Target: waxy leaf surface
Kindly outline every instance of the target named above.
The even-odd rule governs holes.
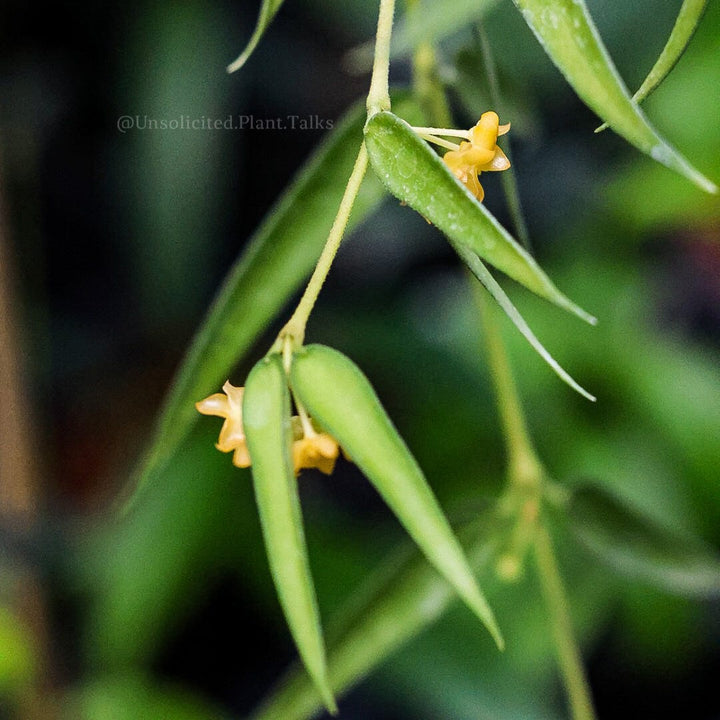
[[[352,460],[369,479],[418,545],[490,631],[498,645],[502,647],[502,639],[492,612],[477,585],[464,554],[420,468],[384,410],[368,380],[353,362],[337,351],[321,345],[309,345],[294,354],[290,374],[293,391],[317,422],[337,439]]]
[[[247,380],[243,400],[243,422],[252,464],[253,483],[270,567],[282,608],[303,662],[329,710],[336,711],[335,702],[328,682],[324,643],[304,534],[296,480],[290,455],[292,436],[290,421],[290,400],[286,377],[280,356],[275,354],[256,363]]]

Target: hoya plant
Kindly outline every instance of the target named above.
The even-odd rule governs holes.
[[[380,0],[373,49],[357,48],[349,61],[371,67],[368,92],[326,136],[266,217],[230,271],[188,351],[163,408],[123,512],[126,518],[141,511],[156,478],[172,468],[198,423],[218,431],[217,447],[244,483],[249,469],[268,563],[280,605],[299,658],[253,712],[254,720],[305,720],[323,711],[342,714],[342,695],[441,617],[458,597],[476,620],[472,630],[493,637],[482,662],[514,649],[513,613],[495,614],[489,589],[511,585],[526,573],[535,573],[540,593],[531,603],[542,605],[566,699],[566,716],[581,720],[597,717],[572,620],[572,608],[556,555],[558,537],[564,547],[585,546],[598,563],[674,593],[700,598],[720,595],[720,561],[701,541],[652,519],[596,481],[567,483],[543,459],[527,423],[503,327],[505,317],[559,380],[552,393],[576,393],[579,403],[603,403],[607,399],[569,363],[564,369],[548,351],[511,297],[508,285],[518,284],[534,294],[533,303],[549,303],[564,334],[604,322],[590,313],[591,299],[567,294],[535,258],[509,151],[515,123],[493,64],[493,37],[481,24],[496,2],[409,2],[397,9],[394,0]],[[418,214],[446,240],[468,273],[464,291],[481,324],[486,355],[477,354],[477,372],[490,371],[506,455],[506,484],[499,493],[457,524],[435,494],[441,480],[423,471],[360,365],[346,354],[315,339],[307,322],[323,301],[322,289],[344,237],[362,221],[372,223],[373,212],[387,195]],[[656,130],[640,106],[678,62],[703,16],[705,0],[684,0],[663,52],[634,96],[623,83],[583,0],[515,0],[502,11],[519,14],[553,64],[607,131],[615,134],[686,183],[686,193],[715,195],[719,188]],[[314,470],[331,477],[338,463],[351,463],[373,487],[408,535],[407,549],[367,576],[367,583],[346,597],[332,617],[321,617],[301,504],[303,482]],[[483,61],[474,67],[475,80],[485,87],[489,105],[475,108],[475,120],[469,128],[454,122],[447,65],[438,61],[437,43],[470,24]],[[252,38],[228,71],[240,74],[283,5],[282,0],[264,0]],[[485,172],[499,174],[510,213],[502,223],[487,206]],[[410,87],[390,86],[393,57],[409,57],[414,79]],[[593,333],[583,334],[586,353],[593,354]],[[277,337],[267,340],[267,331],[282,317]],[[293,312],[286,305],[304,287]],[[352,333],[353,315],[342,320]],[[253,365],[245,377],[235,369]]]

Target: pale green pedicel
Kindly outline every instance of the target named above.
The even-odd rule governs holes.
[[[475,580],[462,550],[420,468],[382,407],[371,385],[356,365],[339,352],[321,345],[309,345],[294,354],[290,374],[293,391],[315,420],[335,437],[353,461],[369,479],[427,557],[446,578],[489,630],[500,648],[503,642],[493,614]]]
[[[247,45],[239,57],[226,68],[229,73],[234,72],[242,67],[255,49],[267,28],[282,5],[284,0],[263,0],[255,29]]]
[[[404,120],[389,112],[378,112],[368,120],[365,130],[366,145],[372,166],[382,182],[395,196],[415,209],[447,235],[455,243],[463,245],[543,298],[593,324],[595,319],[576,305],[559,291],[534,260],[497,221],[484,206],[475,199],[454,176],[441,159],[412,129]]]
[[[297,485],[290,453],[292,434],[290,424],[290,400],[286,377],[280,355],[273,355],[265,358],[255,365],[247,380],[243,400],[243,424],[252,461],[252,474],[259,514],[270,567],[282,608],[301,657],[327,708],[334,713],[337,707],[328,681],[324,642],[304,535]]]
[[[669,38],[660,55],[640,87],[633,96],[633,100],[638,104],[651,94],[665,78],[674,67],[684,52],[695,32],[705,11],[707,4],[707,0],[684,0]],[[609,126],[605,123],[594,131],[599,132],[605,129]]]
[[[685,158],[659,135],[630,96],[605,48],[583,0],[513,0],[548,55],[563,74],[581,99],[619,134],[639,149],[659,162],[683,175],[705,191],[713,193],[718,191],[717,186],[690,165]]]

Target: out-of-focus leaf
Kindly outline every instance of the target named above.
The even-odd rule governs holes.
[[[171,631],[183,623],[192,606],[211,590],[218,575],[229,567],[242,567],[243,573],[257,584],[267,582],[259,588],[268,603],[273,599],[272,585],[264,577],[265,561],[249,471],[232,467],[227,456],[212,450],[212,437],[198,428],[185,442],[173,467],[157,475],[132,513],[97,533],[76,552],[68,554],[69,571],[90,598],[85,643],[90,665],[112,668],[150,663]]]
[[[216,709],[184,690],[168,686],[158,686],[143,678],[135,676],[121,676],[102,679],[75,689],[64,702],[60,716],[62,720],[147,720],[222,720],[227,717]]]
[[[401,646],[439,618],[450,605],[455,595],[451,587],[415,548],[403,548],[383,565],[353,594],[332,620],[327,633],[330,682],[335,692],[340,694],[358,682]],[[321,706],[321,698],[300,667],[290,669],[274,691],[253,716],[253,720],[306,720],[312,717]],[[476,573],[485,570],[502,542],[501,526],[493,512],[481,520],[476,520],[460,530],[458,535]]]
[[[324,643],[303,528],[297,485],[290,453],[292,434],[290,423],[290,397],[281,357],[274,355],[258,361],[248,377],[243,400],[243,425],[252,462],[252,471],[256,497],[269,563],[282,608],[301,657],[327,708],[333,713],[338,711],[328,683]]]
[[[492,11],[498,4],[498,0],[432,0],[428,2],[421,2],[419,6],[406,13],[398,23],[394,34],[391,52],[393,56],[401,56],[410,53],[422,42],[436,43],[472,23],[481,20],[485,14]]]
[[[226,68],[229,73],[234,72],[242,67],[250,56],[256,47],[270,23],[282,5],[284,0],[262,0],[259,16],[256,25],[255,29],[247,45],[239,57]]]
[[[559,364],[542,345],[519,312],[479,258],[472,252],[459,245],[456,249],[461,258],[472,273],[479,280],[521,333],[540,356],[563,381],[579,393],[594,402],[596,398],[578,384]]]
[[[444,232],[451,242],[468,248],[540,296],[592,323],[594,319],[562,294],[532,258],[454,176],[444,163],[412,129],[409,124],[390,112],[378,112],[368,120],[365,130],[366,143],[371,163],[379,178],[395,196],[415,209]]]
[[[34,653],[30,632],[21,622],[19,618],[7,608],[0,606],[0,693],[6,693],[21,689],[29,683],[35,670],[36,659]]]
[[[294,354],[290,374],[293,391],[315,419],[332,434],[372,483],[418,545],[488,629],[501,648],[503,642],[493,614],[474,578],[462,550],[420,468],[387,415],[369,382],[355,364],[339,352],[320,345],[310,345]]]
[[[720,596],[720,559],[698,540],[663,527],[629,507],[618,498],[595,486],[584,486],[573,491],[566,510],[571,530],[582,543],[613,569],[635,579],[641,579],[674,593],[692,596]]]
[[[704,13],[707,5],[707,0],[684,0],[673,29],[663,50],[652,68],[638,90],[634,94],[632,99],[638,104],[654,91],[674,67],[682,55],[693,36]],[[604,122],[595,132],[603,131],[609,126]]]
[[[248,351],[258,336],[310,273],[322,249],[338,207],[359,148],[365,116],[365,104],[359,104],[346,115],[302,169],[257,230],[246,250],[231,269],[219,293],[196,335],[178,372],[160,415],[154,436],[135,480],[137,488],[131,502],[153,472],[159,470],[176,452],[199,416],[192,403],[216,390],[234,367]],[[348,232],[378,205],[384,194],[376,180],[368,175],[363,183],[348,224]],[[418,109],[406,96],[395,100],[401,110],[417,117]]]
[[[422,42],[436,43],[472,23],[480,20],[498,4],[498,0],[428,0],[420,3],[400,18],[394,29],[391,47],[391,57],[400,57],[408,55]],[[374,48],[374,41],[369,41],[352,49],[347,55],[347,65],[355,72],[362,72],[372,67]]]
[[[513,0],[547,53],[583,101],[620,135],[657,161],[683,175],[705,191],[715,193],[719,188],[693,167],[657,133],[631,98],[620,78],[601,40],[583,0],[555,0],[550,3],[546,0]]]

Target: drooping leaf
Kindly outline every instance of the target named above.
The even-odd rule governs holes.
[[[487,290],[521,333],[535,350],[559,377],[572,388],[592,402],[597,399],[578,384],[559,364],[542,345],[501,287],[492,276],[489,271],[475,253],[458,244],[455,249],[468,268]]]
[[[270,23],[282,5],[284,0],[262,0],[260,11],[254,32],[245,48],[238,58],[227,67],[228,74],[234,72],[242,67],[248,59],[256,47]]]
[[[611,568],[631,578],[644,580],[670,592],[690,596],[720,596],[720,559],[712,550],[696,539],[662,526],[630,507],[619,498],[596,486],[583,486],[573,492],[566,510],[571,530],[582,543]]]
[[[372,166],[380,179],[395,196],[412,207],[443,231],[452,242],[463,245],[537,294],[591,323],[596,321],[561,293],[533,259],[497,221],[483,205],[476,200],[454,176],[443,162],[413,130],[406,122],[390,112],[378,112],[368,120],[365,130],[366,144]]]
[[[441,509],[420,468],[385,412],[371,385],[356,365],[339,352],[321,345],[309,345],[294,354],[290,375],[293,390],[315,419],[337,439],[353,461],[369,479],[427,557],[446,578],[488,629],[500,648],[503,642],[493,614],[475,581],[466,559]]]
[[[456,596],[451,587],[421,553],[417,548],[403,547],[383,564],[348,600],[332,619],[327,632],[329,673],[332,689],[339,695],[361,680],[402,646],[442,616]],[[251,720],[307,720],[315,715],[321,704],[319,694],[298,667],[292,667]],[[497,515],[491,511],[481,519],[473,521],[457,532],[475,573],[481,572],[490,564],[502,542],[502,526]]]
[[[243,253],[230,270],[217,296],[195,336],[166,399],[150,446],[133,482],[139,491],[152,473],[160,469],[175,453],[198,418],[193,403],[217,390],[235,365],[243,358],[259,335],[310,273],[324,245],[360,145],[365,117],[364,103],[358,103],[339,123],[297,175],[295,179],[268,214]],[[347,233],[375,208],[384,196],[384,190],[370,174],[364,180],[347,228]],[[417,117],[418,109],[405,95],[395,99],[397,107]]]
[[[656,62],[641,85],[632,98],[635,103],[639,104],[656,89],[674,67],[686,49],[696,30],[707,6],[707,0],[684,0],[670,36],[666,44]],[[595,132],[603,131],[609,126],[605,123],[595,130]]]
[[[548,55],[565,77],[581,99],[611,127],[629,142],[659,162],[683,175],[705,191],[715,193],[719,188],[688,163],[686,159],[660,136],[634,102],[619,76],[605,48],[583,0],[513,0]]]
[[[292,435],[290,420],[290,397],[281,357],[275,354],[256,363],[247,380],[243,400],[243,423],[252,464],[253,481],[268,559],[282,608],[301,657],[327,708],[334,713],[338,711],[328,682],[324,643],[305,540],[296,479],[290,454]]]

